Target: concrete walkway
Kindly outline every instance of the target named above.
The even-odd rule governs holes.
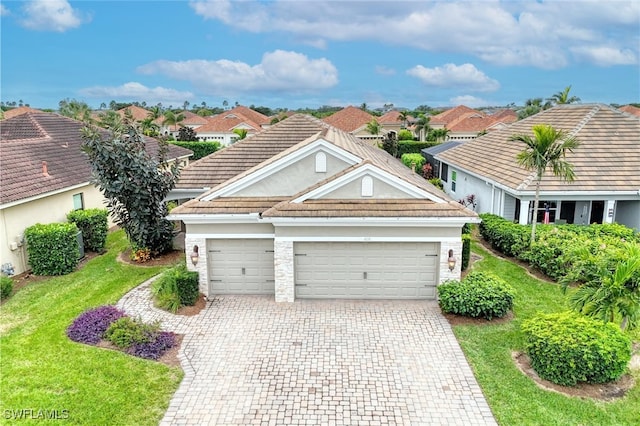
[[[160,320],[163,329],[185,335],[179,357],[186,374],[162,421],[161,425],[345,425],[496,425],[494,418],[446,319],[441,315],[436,302],[414,301],[353,301],[343,300],[321,301],[299,300],[291,304],[276,304],[271,296],[228,296],[216,298],[197,316],[180,317],[154,308],[150,299],[149,282],[145,282],[119,300],[118,307],[146,321]]]

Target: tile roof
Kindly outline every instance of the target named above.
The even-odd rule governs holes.
[[[290,147],[321,131],[327,125],[317,120],[313,121],[300,114],[296,114],[249,138],[241,140],[217,152],[192,163],[182,170],[180,178],[177,184],[177,188],[212,188],[269,159]]]
[[[6,111],[4,111],[4,119],[14,118],[15,117],[23,114],[29,112],[43,112],[41,111],[27,106],[23,106],[21,107],[13,108]]]
[[[463,105],[459,105],[459,106],[452,108],[441,113],[436,115],[432,116],[430,120],[430,124],[446,125],[456,120],[460,119],[460,117],[475,113],[479,114],[480,112]]]
[[[323,119],[324,122],[346,132],[352,132],[364,126],[376,117],[359,108],[353,106],[349,106]]]
[[[134,105],[130,105],[130,106],[122,108],[116,112],[120,115],[123,119],[127,110],[131,112],[132,116],[135,121],[142,121],[148,117],[151,112],[148,110],[138,106]]]
[[[284,200],[284,197],[222,197],[209,201],[191,200],[186,203],[179,206],[174,210],[182,214],[247,214],[261,212],[265,211]]]
[[[636,107],[632,105],[627,105],[617,108],[621,111],[640,117],[640,108]]]
[[[185,119],[180,123],[183,125],[187,125],[200,126],[208,124],[209,122],[205,117],[199,116],[199,115],[189,111],[183,111],[182,113],[185,117]]]
[[[515,190],[534,191],[536,182],[531,179],[531,172],[524,169],[516,163],[516,154],[523,150],[523,145],[508,139],[514,134],[531,134],[532,126],[536,124],[548,124],[572,134],[580,141],[580,146],[571,153],[567,153],[567,161],[573,164],[576,177],[574,183],[567,183],[547,172],[542,180],[541,191],[638,191],[640,187],[640,119],[626,114],[608,106],[599,104],[573,104],[557,106],[512,124],[506,128],[491,132],[481,137],[439,154],[437,158],[447,163],[485,177]]]
[[[421,151],[423,155],[428,154],[432,156],[443,152],[460,145],[460,144],[464,142],[456,141],[448,141],[431,147],[422,149]]]
[[[249,126],[248,133],[254,133],[262,131],[262,125],[266,125],[270,123],[270,119],[266,116],[249,108],[243,106],[239,106],[219,114],[213,117],[207,118],[207,123],[197,128],[196,130],[198,134],[206,133],[227,132],[231,132],[237,127],[242,124]]]
[[[0,192],[0,204],[4,204],[89,182],[91,173],[86,155],[81,151],[82,139],[81,134],[82,122],[51,113],[40,112],[36,113],[29,112],[16,117],[0,121]],[[170,144],[168,157],[175,158],[190,155],[191,151]],[[158,153],[158,144],[154,139],[146,138],[149,151],[153,156]],[[43,174],[43,161],[47,163],[48,175]]]
[[[377,118],[377,120],[381,125],[388,124],[394,124],[398,125],[399,124],[403,124],[403,120],[400,117],[401,112],[396,110],[392,110]],[[408,121],[412,120],[413,117],[407,116]]]

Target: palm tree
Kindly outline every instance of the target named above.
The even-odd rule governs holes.
[[[592,255],[586,247],[581,247],[576,254],[583,262],[584,266],[590,270],[595,270],[594,278],[581,285],[576,292],[570,296],[569,303],[573,309],[588,316],[594,317],[606,322],[613,322],[617,316],[621,318],[620,326],[622,330],[635,328],[640,318],[640,245],[631,243],[627,243],[620,259],[608,259],[604,256]],[[585,274],[579,263],[572,278]],[[564,280],[562,285],[565,292],[568,286],[568,280]]]
[[[153,137],[154,136],[158,136],[160,129],[158,125],[154,122],[155,118],[150,114],[140,122],[140,126],[141,130],[144,135]]]
[[[543,104],[543,98],[531,98],[526,101],[524,108],[518,111],[518,119],[522,119],[527,117],[538,113],[543,110],[549,109],[552,105],[550,101],[548,101]]]
[[[569,182],[575,179],[573,165],[565,160],[567,151],[571,152],[580,145],[577,139],[561,130],[557,130],[550,125],[542,124],[537,124],[532,127],[533,135],[515,134],[511,136],[509,140],[520,142],[526,145],[525,149],[517,154],[517,163],[527,169],[535,172],[536,184],[533,212],[531,240],[531,245],[535,240],[535,236],[541,179],[549,167],[553,175]]]
[[[72,100],[68,99],[64,99],[59,102],[59,113],[64,116],[72,118],[76,120],[83,121],[91,121],[91,109],[88,104],[82,101]]]
[[[443,128],[441,129],[430,129],[427,136],[427,140],[441,143],[445,141],[450,131],[449,129]]]
[[[415,125],[415,131],[418,135],[420,141],[424,141],[426,137],[430,130],[429,122],[431,117],[421,113],[418,116]]]
[[[162,115],[162,110],[161,106],[157,105],[152,107],[149,110],[149,117],[150,117],[154,120],[158,118]]]
[[[576,103],[580,101],[580,98],[575,96],[568,96],[571,89],[571,84],[563,90],[553,95],[549,98],[547,100],[555,105]]]
[[[398,120],[402,122],[402,128],[406,128],[409,116],[409,114],[407,110],[403,110],[405,111],[401,111],[398,116]]]
[[[368,106],[367,104],[363,102],[360,107],[360,109],[366,112],[368,111]]]
[[[238,140],[240,140],[245,139],[248,133],[249,132],[245,129],[238,128],[233,130],[233,133],[237,134],[239,136]]]
[[[380,125],[376,119],[372,119],[371,121],[367,123],[366,128],[367,132],[368,132],[373,135],[378,135],[382,129],[381,125]]]
[[[167,110],[164,114],[164,119],[162,123],[163,125],[168,126],[173,126],[173,130],[171,131],[175,131],[177,126],[182,122],[185,118],[184,114],[180,113],[177,114],[170,110]]]

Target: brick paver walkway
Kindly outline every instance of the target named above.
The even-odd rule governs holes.
[[[293,425],[496,425],[495,420],[447,321],[440,313],[436,302],[414,301],[321,301],[299,300],[292,304],[276,304],[271,296],[228,296],[216,298],[196,317],[178,317],[152,307],[148,281],[129,293],[117,304],[120,308],[147,321],[160,320],[164,329],[184,334],[180,358],[186,376],[173,397],[161,425]]]

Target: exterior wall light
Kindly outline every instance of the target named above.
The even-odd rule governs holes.
[[[450,271],[453,271],[455,267],[456,263],[456,260],[454,256],[454,252],[453,249],[450,249],[448,253],[448,266]]]
[[[193,266],[196,266],[199,260],[199,249],[198,245],[194,245],[192,253],[191,252],[190,256]]]

